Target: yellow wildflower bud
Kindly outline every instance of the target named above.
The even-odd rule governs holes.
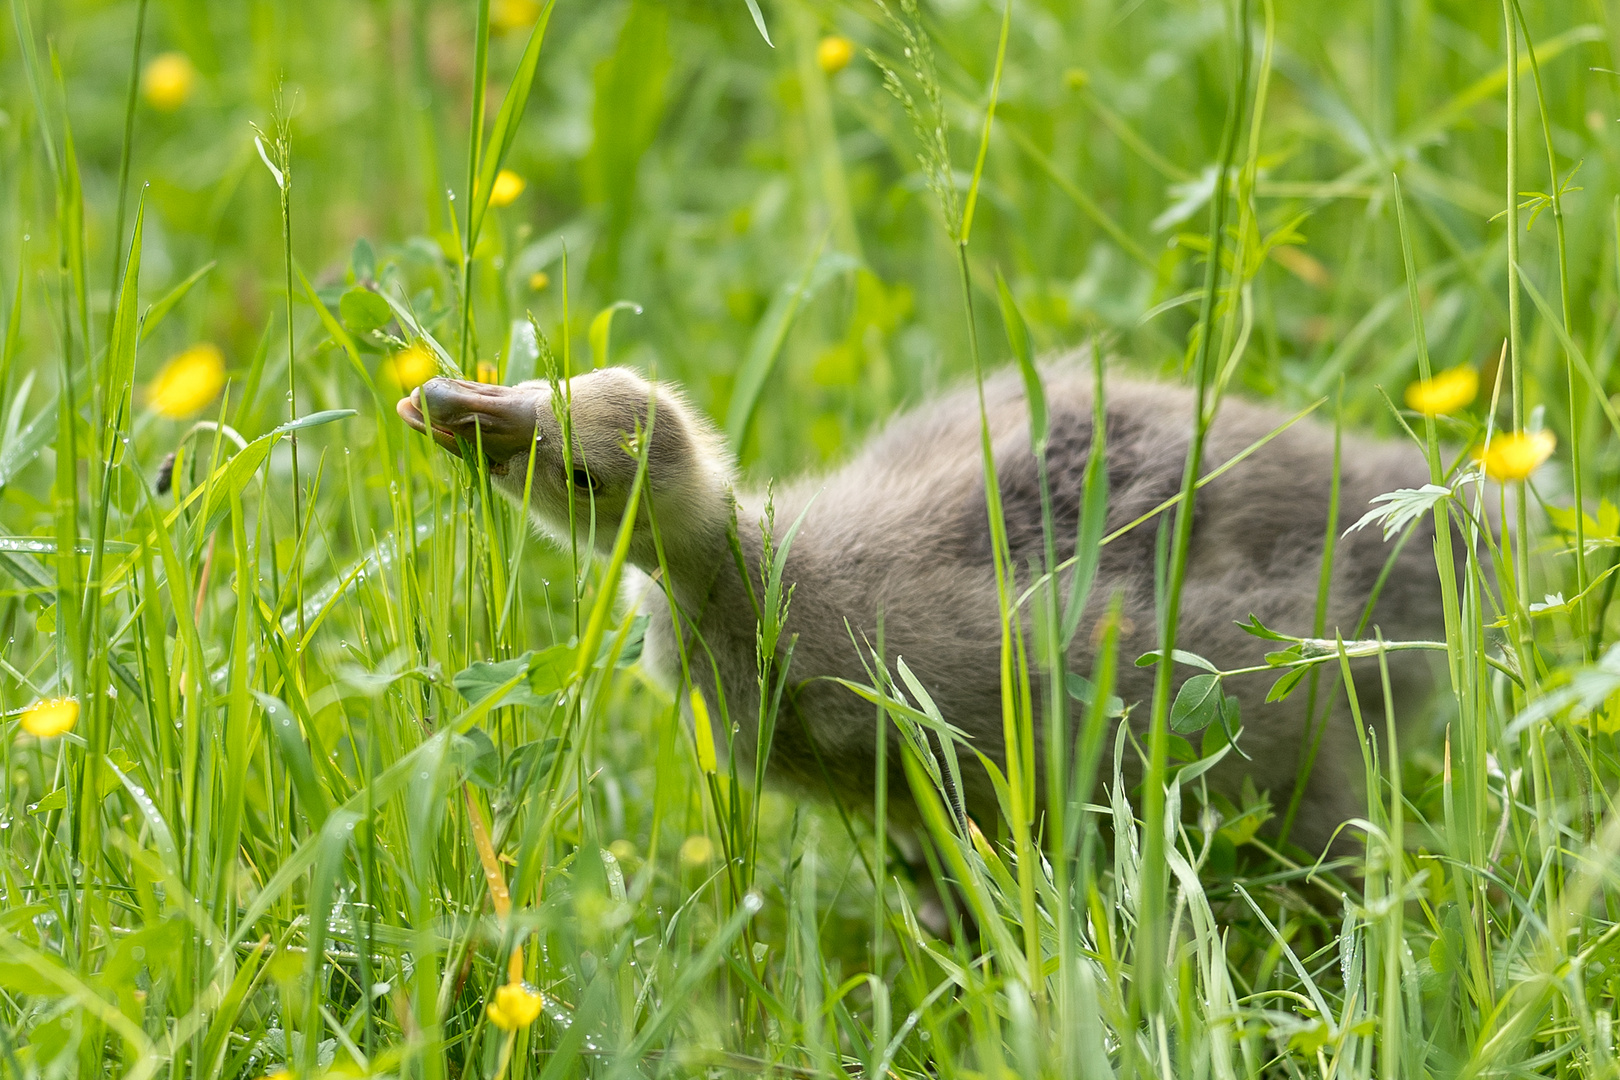
[[[1542,430],[1533,432],[1515,432],[1494,435],[1488,447],[1477,455],[1489,477],[1499,482],[1523,481],[1550,457],[1556,445],[1556,438],[1550,431]]]
[[[500,381],[497,366],[489,361],[481,360],[477,362],[475,373],[475,380],[481,383],[496,384]]]
[[[542,291],[548,287],[550,283],[549,275],[543,271],[538,271],[531,275],[528,280],[528,285],[531,291],[537,292]]]
[[[824,38],[819,42],[816,53],[816,62],[823,72],[829,75],[835,74],[849,65],[854,58],[855,46],[849,39],[839,35],[831,35]]]
[[[544,1001],[543,996],[520,981],[512,981],[496,989],[494,1000],[486,1005],[486,1009],[489,1020],[502,1030],[515,1031],[531,1024],[539,1017]]]
[[[540,4],[534,0],[492,0],[490,7],[490,23],[492,28],[501,33],[507,33],[528,28],[535,23],[542,9]]]
[[[1415,411],[1426,416],[1450,415],[1460,411],[1475,400],[1479,387],[1478,371],[1469,366],[1458,366],[1439,373],[1430,378],[1409,384],[1405,392],[1405,403]]]
[[[417,341],[384,362],[384,369],[388,378],[403,390],[414,389],[435,376],[438,372],[436,360],[429,349]]]
[[[80,710],[77,700],[70,697],[38,701],[22,713],[20,723],[24,731],[38,738],[50,738],[67,732],[75,726]]]
[[[143,69],[141,80],[142,95],[152,108],[165,112],[175,111],[185,104],[194,89],[197,71],[188,56],[180,52],[165,52],[154,57]]]
[[[504,207],[515,201],[523,193],[527,182],[519,175],[511,170],[501,169],[496,176],[491,189],[489,203],[490,207]]]
[[[682,863],[690,867],[700,867],[708,863],[713,858],[714,846],[708,836],[701,834],[694,834],[686,839],[681,846],[679,854]]]
[[[212,343],[203,342],[192,346],[175,355],[162,368],[147,389],[147,400],[150,407],[159,414],[172,418],[183,418],[195,414],[213,401],[219,394],[225,384],[225,361],[220,349]]]
[[[693,716],[697,756],[700,770],[711,775],[717,771],[717,756],[711,723],[705,700],[700,691],[694,688],[690,695],[690,705]]]

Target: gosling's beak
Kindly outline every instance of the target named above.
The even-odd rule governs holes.
[[[458,436],[468,445],[481,447],[485,457],[498,466],[538,441],[537,418],[541,393],[533,388],[504,386],[434,377],[397,403],[396,411],[411,428],[431,435],[443,448],[459,453]]]

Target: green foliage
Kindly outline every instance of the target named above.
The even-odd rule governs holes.
[[[12,0],[0,54],[0,1073],[7,1077],[525,1076],[1613,1077],[1620,913],[1614,793],[1620,783],[1619,515],[1620,26],[1609,6],[1558,0],[1328,4],[872,2],[197,0]],[[1161,601],[1173,612],[1192,543],[1185,495],[1106,536],[1107,440],[1092,446],[1073,560],[1049,513],[1039,565],[1015,566],[997,532],[1006,757],[971,744],[904,660],[846,688],[871,704],[884,762],[873,806],[907,784],[933,843],[913,866],[861,808],[772,791],[728,748],[743,724],[766,746],[793,716],[794,591],[784,572],[796,522],[772,522],[761,563],[759,715],[654,685],[637,665],[646,621],[620,608],[629,532],[600,556],[538,542],[483,475],[401,427],[394,354],[412,344],[436,371],[521,378],[626,362],[682,384],[758,479],[839,461],[893,410],[1004,360],[1020,367],[1038,450],[1049,433],[1038,357],[1086,345],[1111,368],[1197,382],[1211,414],[1232,393],[1339,422],[1421,442],[1433,483],[1344,510],[1323,558],[1324,608],[1338,534],[1376,524],[1392,546],[1431,519],[1448,620],[1443,641],[1385,641],[1375,625],[1262,626],[1250,665],[1223,671],[1185,640],[1123,658],[1118,601],[1093,595],[1109,542],[1161,514]],[[1282,839],[1300,808],[1235,776],[1265,716],[1237,716],[1230,681],[1244,677],[1355,731],[1370,799],[1348,854],[1323,863]],[[226,356],[226,386],[197,416],[160,416],[146,392],[165,360],[202,341]],[[1559,453],[1522,488],[1482,485],[1469,451],[1493,431],[1553,431]],[[1398,413],[1406,382],[1462,363],[1481,368],[1482,399],[1449,418]],[[485,1008],[514,977],[540,996],[539,1019],[508,1033]],[[1395,699],[1391,656],[1433,658],[1437,700]],[[79,703],[74,729],[47,739],[24,731],[26,709],[62,696]],[[968,821],[958,792],[981,762],[1003,820]],[[1121,700],[1113,673],[1130,660],[1163,672],[1153,701]],[[700,756],[685,710],[713,710],[718,754]],[[824,70],[817,45],[834,33],[857,44],[848,67]],[[526,181],[516,200],[490,201],[502,168]],[[1186,482],[1188,495],[1242,463],[1249,451]],[[1073,640],[1096,659],[1070,671]]]

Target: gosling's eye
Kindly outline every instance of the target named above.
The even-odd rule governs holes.
[[[574,489],[595,491],[598,485],[594,478],[583,468],[575,468],[572,473],[572,481]]]

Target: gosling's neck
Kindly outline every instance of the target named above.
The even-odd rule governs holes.
[[[737,573],[732,537],[734,531],[748,536],[748,526],[738,520],[731,486],[728,482],[703,490],[688,491],[682,500],[664,498],[653,505],[646,529],[640,531],[632,555],[633,561],[648,575],[664,577],[681,608],[693,618],[707,605],[719,575]],[[758,545],[740,544],[744,552]],[[651,525],[656,524],[656,540]]]

